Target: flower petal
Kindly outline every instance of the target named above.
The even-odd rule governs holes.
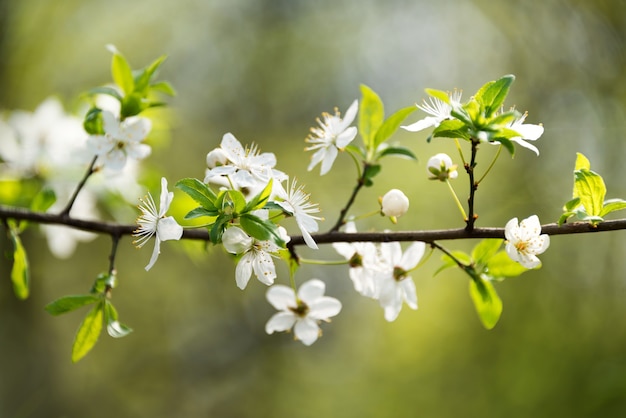
[[[291,307],[294,308],[297,306],[296,297],[295,293],[293,289],[284,285],[274,285],[269,288],[266,294],[266,298],[273,307],[278,310],[287,310]]]
[[[159,219],[157,225],[157,234],[158,238],[162,241],[173,240],[179,240],[182,236],[183,232],[183,228],[176,221],[172,216],[167,217]]]
[[[415,242],[407,248],[402,256],[401,260],[399,261],[398,266],[407,271],[415,268],[423,256],[425,251],[425,247],[426,247],[424,242]]]
[[[311,279],[300,286],[298,293],[298,298],[310,306],[319,298],[323,296],[325,291],[325,283],[318,279]]]
[[[337,148],[335,146],[331,146],[327,148],[326,147],[322,162],[321,167],[320,175],[324,175],[329,172],[337,156],[338,152]]]
[[[416,292],[416,288],[412,278],[408,277],[399,282],[399,285],[402,291],[404,300],[410,308],[415,310],[418,309],[418,304]]]
[[[320,334],[320,330],[318,324],[313,320],[308,318],[304,318],[297,321],[294,328],[295,337],[301,341],[305,345],[309,346],[315,342],[318,338]]]
[[[334,298],[325,296],[327,297],[320,297],[314,302],[309,305],[308,317],[318,320],[326,320],[326,319],[337,315],[342,309],[342,305],[340,301]]]
[[[247,285],[252,274],[253,266],[252,268],[253,257],[253,253],[248,252],[240,259],[236,267],[236,282],[238,287],[243,290]]]
[[[157,235],[155,240],[155,244],[153,252],[150,260],[148,264],[145,268],[146,271],[149,271],[156,262],[160,253],[160,240]]]
[[[273,315],[268,321],[265,326],[265,330],[267,334],[271,334],[277,332],[287,331],[291,329],[296,321],[296,318],[294,314],[290,312],[278,312]]]

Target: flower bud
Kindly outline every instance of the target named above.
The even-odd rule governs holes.
[[[398,217],[404,215],[407,211],[409,207],[409,200],[405,194],[401,191],[397,189],[391,189],[382,197],[381,202],[381,211],[385,216],[394,217]]]
[[[448,179],[453,179],[458,176],[458,172],[456,171],[457,165],[453,164],[451,159],[446,153],[440,153],[430,158],[427,164],[427,169],[430,175],[429,179],[434,180],[446,181]]]
[[[207,154],[206,159],[207,167],[210,169],[226,164],[228,160],[226,155],[224,151],[220,148],[215,148]]]

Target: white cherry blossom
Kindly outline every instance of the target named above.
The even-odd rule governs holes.
[[[239,227],[234,226],[227,229],[222,236],[222,243],[227,251],[241,256],[236,268],[236,280],[237,286],[241,289],[245,289],[253,272],[259,281],[267,285],[273,284],[276,277],[275,265],[272,257],[281,249],[276,244],[270,241],[260,241],[251,237]],[[281,235],[285,236],[284,228],[281,228]]]
[[[511,141],[514,142],[523,147],[529,149],[539,155],[539,150],[532,144],[526,141],[534,141],[541,137],[544,131],[543,125],[525,124],[524,122],[528,114],[526,113],[514,121],[508,127],[521,135],[518,137],[511,138]]]
[[[310,234],[318,231],[318,226],[317,221],[323,219],[310,214],[321,212],[317,204],[308,202],[310,195],[304,192],[303,186],[298,186],[297,182],[294,178],[289,185],[289,190],[286,190],[279,181],[274,183],[274,192],[279,199],[274,202],[295,218],[297,224],[300,229],[306,244],[311,248],[318,249],[317,245]]]
[[[140,160],[145,158],[151,153],[151,149],[149,145],[142,143],[149,133],[151,129],[151,121],[146,118],[135,116],[127,118],[121,121],[112,113],[106,110],[102,110],[102,118],[104,135],[91,135],[87,140],[87,145],[98,157],[97,165],[113,170],[120,170],[124,168],[128,157]]]
[[[291,287],[276,284],[268,289],[266,297],[270,304],[279,311],[272,316],[267,323],[265,329],[268,334],[294,329],[294,336],[304,344],[309,346],[317,340],[321,334],[321,330],[318,324],[322,321],[330,322],[329,318],[337,315],[341,310],[342,306],[340,301],[332,297],[324,296],[325,290],[325,284],[321,280],[311,279],[300,286],[297,295]]]
[[[333,244],[333,248],[342,256],[349,261],[349,276],[353,283],[355,290],[364,296],[377,299],[378,295],[378,291],[376,279],[377,271],[377,249],[375,244],[370,242],[357,242],[351,243],[339,242]],[[354,222],[347,222],[343,231],[350,233],[356,232],[356,228]]]
[[[358,108],[358,101],[355,99],[348,109],[343,119],[340,117],[340,113],[336,108],[334,116],[328,113],[322,113],[322,119],[317,119],[319,126],[311,128],[311,134],[306,138],[306,142],[312,144],[304,149],[308,151],[317,150],[312,156],[308,169],[310,171],[321,162],[321,168],[320,175],[326,174],[331,168],[338,154],[338,150],[342,150],[357,136],[357,128],[348,126],[354,121]]]
[[[417,132],[432,127],[438,127],[442,121],[452,118],[451,113],[453,106],[445,102],[438,98],[430,96],[428,100],[424,99],[422,105],[417,105],[418,108],[430,115],[408,126],[402,126],[402,128],[408,131]],[[452,104],[460,104],[462,93],[463,92],[455,90],[449,94],[449,99]]]
[[[415,268],[423,256],[425,251],[425,243],[421,242],[413,242],[406,250],[403,254],[400,242],[380,243],[380,257],[379,262],[381,266],[381,270],[378,276],[379,284],[379,293],[378,297],[380,305],[384,308],[384,315],[386,320],[390,322],[394,321],[400,312],[404,301],[412,309],[416,310],[418,308],[415,284],[408,272]]]
[[[152,197],[149,193],[145,199],[140,199],[142,204],[138,206],[143,214],[137,219],[138,229],[132,234],[138,238],[133,242],[139,249],[153,236],[155,236],[155,246],[149,263],[145,268],[147,272],[155,263],[160,253],[160,242],[168,240],[179,240],[183,234],[183,229],[172,216],[164,217],[173,199],[173,192],[168,192],[166,178],[161,178],[161,191],[159,208],[158,210]]]
[[[281,171],[274,169],[276,162],[275,154],[268,152],[260,153],[256,145],[253,145],[249,148],[244,148],[232,133],[226,133],[222,139],[219,150],[210,152],[207,156],[207,164],[209,168],[206,172],[204,182],[216,184],[220,186],[242,190],[246,189],[251,192],[246,194],[251,197],[266,186],[271,178],[282,181],[287,177]]]
[[[508,255],[512,260],[518,262],[526,268],[531,269],[541,266],[541,261],[536,256],[546,251],[550,243],[550,239],[549,235],[541,234],[541,225],[537,216],[533,215],[518,223],[518,219],[514,218],[508,221],[505,227],[506,246],[505,248]]]

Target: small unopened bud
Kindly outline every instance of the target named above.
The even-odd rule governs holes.
[[[427,169],[430,175],[429,179],[434,180],[446,181],[448,179],[453,179],[458,176],[458,172],[456,171],[457,165],[453,164],[451,159],[446,153],[440,153],[430,158],[427,164]]]
[[[381,204],[381,211],[384,216],[391,217],[393,222],[394,218],[399,217],[405,214],[409,207],[409,200],[405,194],[401,191],[397,189],[391,189],[383,196],[380,202]]]
[[[207,154],[206,159],[207,167],[210,169],[226,164],[228,160],[226,155],[224,151],[220,148],[215,148]]]

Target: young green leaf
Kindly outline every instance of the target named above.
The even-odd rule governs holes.
[[[188,212],[184,217],[184,219],[193,219],[201,217],[214,217],[218,215],[220,213],[216,210],[211,211],[201,207],[197,207]]]
[[[374,140],[375,136],[382,124],[384,119],[384,109],[383,104],[379,96],[371,89],[365,85],[361,85],[362,98],[359,105],[359,132],[361,135],[364,143],[367,150],[375,150]]]
[[[46,212],[56,201],[56,196],[55,191],[49,188],[45,187],[40,190],[31,203],[31,210],[37,212]]]
[[[446,254],[443,254],[441,258],[444,264],[432,275],[435,276],[442,271],[446,269],[458,266],[456,261],[452,258]],[[469,266],[472,261],[470,255],[459,250],[460,251],[455,251],[451,252],[452,256],[459,260],[463,265]]]
[[[502,312],[502,302],[496,292],[491,282],[477,275],[475,275],[469,283],[469,290],[471,298],[474,304],[479,317],[484,327],[489,330],[494,328],[498,321]]]
[[[384,147],[379,147],[377,154],[377,160],[382,158],[386,156],[393,156],[407,158],[416,161],[418,160],[414,153],[409,149],[405,147],[399,146],[388,146]]]
[[[268,201],[272,191],[273,183],[273,179],[270,180],[263,190],[252,198],[245,206],[243,212],[248,212],[259,209],[263,208]]]
[[[231,189],[226,191],[226,193],[232,203],[234,211],[241,214],[246,206],[246,201],[244,195],[238,190]]]
[[[116,338],[121,338],[126,336],[134,330],[123,324],[118,321],[118,315],[117,311],[109,300],[105,300],[105,320],[107,324],[107,332],[111,337]]]
[[[484,265],[497,253],[500,248],[502,244],[503,240],[499,239],[483,239],[473,248],[471,256],[475,264],[480,265]]]
[[[134,90],[140,93],[144,98],[148,94],[148,90],[150,86],[150,80],[154,77],[157,70],[166,58],[165,54],[163,55],[155,60],[155,61],[141,71],[138,76],[134,80]]]
[[[50,315],[60,315],[80,308],[86,305],[100,301],[102,297],[91,294],[89,295],[71,295],[62,297],[48,304],[44,308]]]
[[[600,216],[604,203],[604,199],[606,192],[606,187],[601,176],[594,172],[586,169],[582,169],[574,172],[575,180],[575,197],[579,197],[584,208],[587,214],[591,216]]]
[[[438,127],[433,130],[432,135],[433,137],[456,138],[463,139],[469,141],[471,137],[468,132],[466,124],[461,121],[456,119],[450,120],[445,120],[440,123]]]
[[[165,81],[159,81],[161,82],[157,82],[150,85],[150,91],[162,93],[170,96],[174,96],[176,95],[176,91],[175,90],[171,85],[171,84]]]
[[[371,187],[373,184],[373,178],[380,173],[381,169],[381,165],[379,164],[367,164],[364,169],[363,178],[364,176],[364,185],[367,187]]]
[[[215,204],[217,197],[213,191],[204,183],[197,179],[193,178],[185,178],[177,182],[175,186],[190,196],[195,201],[201,205],[201,206],[209,211],[217,211],[218,209]]]
[[[114,81],[127,96],[134,91],[134,80],[131,68],[126,59],[115,49],[113,49],[113,55],[111,68],[112,76]]]
[[[519,276],[528,270],[519,263],[514,261],[507,255],[505,251],[501,251],[489,258],[487,262],[486,269],[487,274],[494,280],[501,281],[506,278]]]
[[[248,213],[241,216],[240,221],[241,228],[249,235],[261,241],[271,240],[279,246],[284,248],[286,244],[279,234],[277,226],[270,221],[264,220],[254,215]]]
[[[450,104],[450,101],[449,94],[444,91],[438,90],[436,89],[426,88],[425,91],[427,94],[433,97],[438,99],[447,104]]]
[[[398,129],[404,120],[412,113],[417,110],[417,106],[410,106],[397,111],[384,121],[380,127],[375,134],[373,148],[377,148],[381,144],[391,137]]]
[[[26,252],[23,246],[20,238],[18,229],[14,222],[10,222],[9,227],[10,235],[14,250],[13,253],[13,264],[11,272],[11,276],[14,292],[17,298],[23,300],[29,297],[29,282],[30,280],[29,265]]]
[[[604,217],[606,214],[619,210],[626,209],[626,201],[621,199],[610,199],[604,202],[602,210],[601,209],[600,217]]]
[[[101,302],[95,305],[89,312],[80,325],[74,340],[72,348],[72,362],[75,363],[85,356],[95,345],[103,328],[104,304],[102,300]]]
[[[495,113],[499,111],[504,102],[515,79],[515,75],[505,75],[499,79],[488,83],[481,87],[475,97],[476,99],[484,110],[484,114],[486,118],[491,118]]]

